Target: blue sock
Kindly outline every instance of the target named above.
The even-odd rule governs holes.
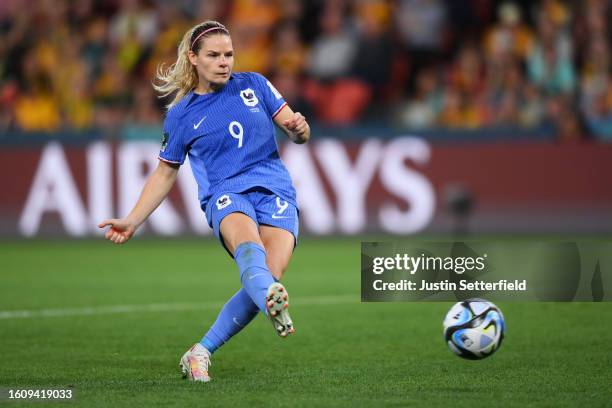
[[[261,246],[253,242],[246,242],[239,245],[236,249],[234,254],[234,258],[240,270],[240,278],[242,285],[252,300],[262,312],[266,313],[266,296],[268,287],[275,281],[266,264],[266,252]]]
[[[215,322],[205,335],[200,342],[211,354],[244,328],[257,314],[259,310],[243,287],[241,288],[222,308]]]

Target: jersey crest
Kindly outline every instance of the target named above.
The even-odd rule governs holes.
[[[240,91],[240,96],[246,106],[252,107],[256,106],[259,102],[259,101],[253,89],[249,88]]]

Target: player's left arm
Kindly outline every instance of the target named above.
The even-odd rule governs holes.
[[[286,104],[274,117],[274,121],[287,135],[294,143],[301,144],[306,143],[310,137],[310,128],[304,116],[298,112],[293,112],[291,108]]]

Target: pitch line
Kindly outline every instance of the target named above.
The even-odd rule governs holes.
[[[166,303],[134,305],[120,305],[98,306],[75,308],[55,308],[32,310],[10,310],[0,311],[0,320],[36,318],[59,317],[83,316],[155,312],[189,311],[194,310],[219,310],[224,304],[224,302],[210,302],[206,303]],[[291,304],[301,306],[342,304],[359,303],[360,299],[357,295],[331,295],[329,296],[324,296],[305,298],[296,298],[291,300]]]

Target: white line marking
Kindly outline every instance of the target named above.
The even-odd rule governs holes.
[[[98,306],[75,308],[62,308],[30,310],[10,310],[0,311],[0,320],[34,318],[58,317],[85,316],[129,313],[154,312],[165,312],[199,310],[216,310],[221,308],[224,303],[220,302],[210,302],[206,303],[168,303],[133,305],[120,305]],[[319,305],[344,304],[359,303],[360,299],[358,295],[332,295],[307,298],[291,298],[291,305],[303,306],[310,305],[314,306]]]

